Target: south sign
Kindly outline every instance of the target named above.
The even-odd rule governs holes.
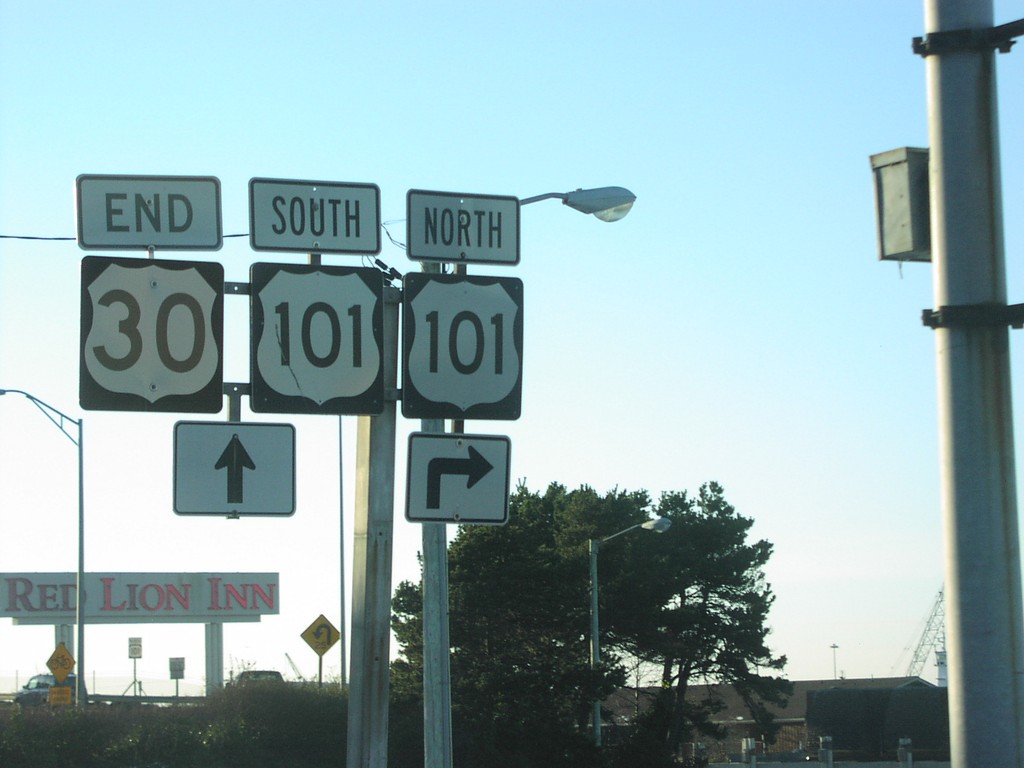
[[[253,250],[309,253],[376,254],[381,250],[380,229],[380,188],[373,184],[252,178],[249,184],[250,214],[250,243]]]

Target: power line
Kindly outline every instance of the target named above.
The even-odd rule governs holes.
[[[0,234],[0,239],[9,239],[39,241],[77,241],[76,237],[37,236],[23,235],[8,235]],[[223,238],[230,238],[249,237],[249,233],[239,233],[237,234],[231,234],[223,235]]]

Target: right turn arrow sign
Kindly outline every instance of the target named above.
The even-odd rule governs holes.
[[[504,436],[492,436],[437,433],[412,433],[409,440],[406,518],[414,522],[437,522],[502,524],[507,522],[510,469],[510,439]]]

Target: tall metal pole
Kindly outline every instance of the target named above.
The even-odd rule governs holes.
[[[945,534],[947,647],[952,765],[957,768],[1024,767],[1024,675],[1022,606],[1007,325],[953,324],[936,328],[942,506]],[[1003,244],[994,50],[963,47],[926,56],[929,125],[932,250],[936,307],[1007,305]],[[993,27],[992,0],[925,0],[925,21],[927,34]]]
[[[40,410],[77,448],[78,470],[78,550],[76,580],[76,630],[78,647],[75,654],[78,671],[76,675],[75,695],[76,707],[85,705],[83,676],[85,675],[84,650],[84,625],[85,621],[84,602],[84,475],[83,420],[73,418],[24,390],[0,388],[0,397],[9,393],[21,394]],[[76,432],[74,436],[67,430],[66,423],[75,424]]]
[[[590,669],[596,671],[600,663],[600,648],[598,603],[598,555],[601,541],[597,539],[589,539],[590,572]],[[601,703],[599,699],[594,699],[592,715],[592,727],[594,744],[598,747],[602,746],[601,719]]]
[[[358,418],[356,489],[352,591],[352,629],[347,752],[346,768],[387,768],[391,582],[393,534],[396,421],[395,398],[388,397],[382,414]],[[395,392],[397,381],[399,290],[385,288],[382,358],[385,388]]]
[[[452,742],[450,655],[448,596],[447,528],[445,523],[424,523],[422,532],[423,550],[423,622],[424,644],[424,740],[425,768],[449,768],[453,765]],[[443,428],[423,431],[443,432]]]
[[[423,566],[423,626],[424,760],[425,768],[453,768],[452,738],[450,653],[448,582],[447,525],[442,523],[423,523],[422,528]],[[444,433],[443,419],[422,419],[421,430],[427,433]],[[440,273],[439,264],[425,263],[422,268],[425,273]],[[460,273],[465,273],[460,264]]]
[[[78,550],[76,583],[77,667],[75,698],[77,707],[82,707],[86,702],[84,679],[86,673],[84,632],[85,620],[84,602],[85,598],[84,585],[85,572],[84,555],[85,551],[84,540],[84,450],[83,419],[77,419],[78,482]]]
[[[344,497],[344,483],[343,460],[344,454],[343,417],[338,415],[339,462],[339,562],[340,584],[340,624],[341,686],[344,691],[348,684],[348,666],[346,645],[349,639],[346,624],[347,611],[346,602],[346,584],[345,573],[346,561],[345,552]]]

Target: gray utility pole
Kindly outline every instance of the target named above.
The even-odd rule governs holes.
[[[1024,767],[1024,677],[1022,601],[1008,343],[1008,317],[1002,221],[994,49],[1009,50],[1009,43],[995,40],[992,0],[925,0],[925,38],[915,41],[915,50],[926,58],[930,155],[931,234],[936,310],[925,313],[925,322],[935,329],[937,362],[942,500],[946,554],[945,586],[952,765],[958,768]]]
[[[393,534],[396,422],[399,291],[393,288],[385,288],[382,359],[385,389],[389,391],[383,412],[376,416],[360,416],[358,420],[356,489],[352,592],[352,632],[346,767],[351,768],[387,768],[391,582]]]

